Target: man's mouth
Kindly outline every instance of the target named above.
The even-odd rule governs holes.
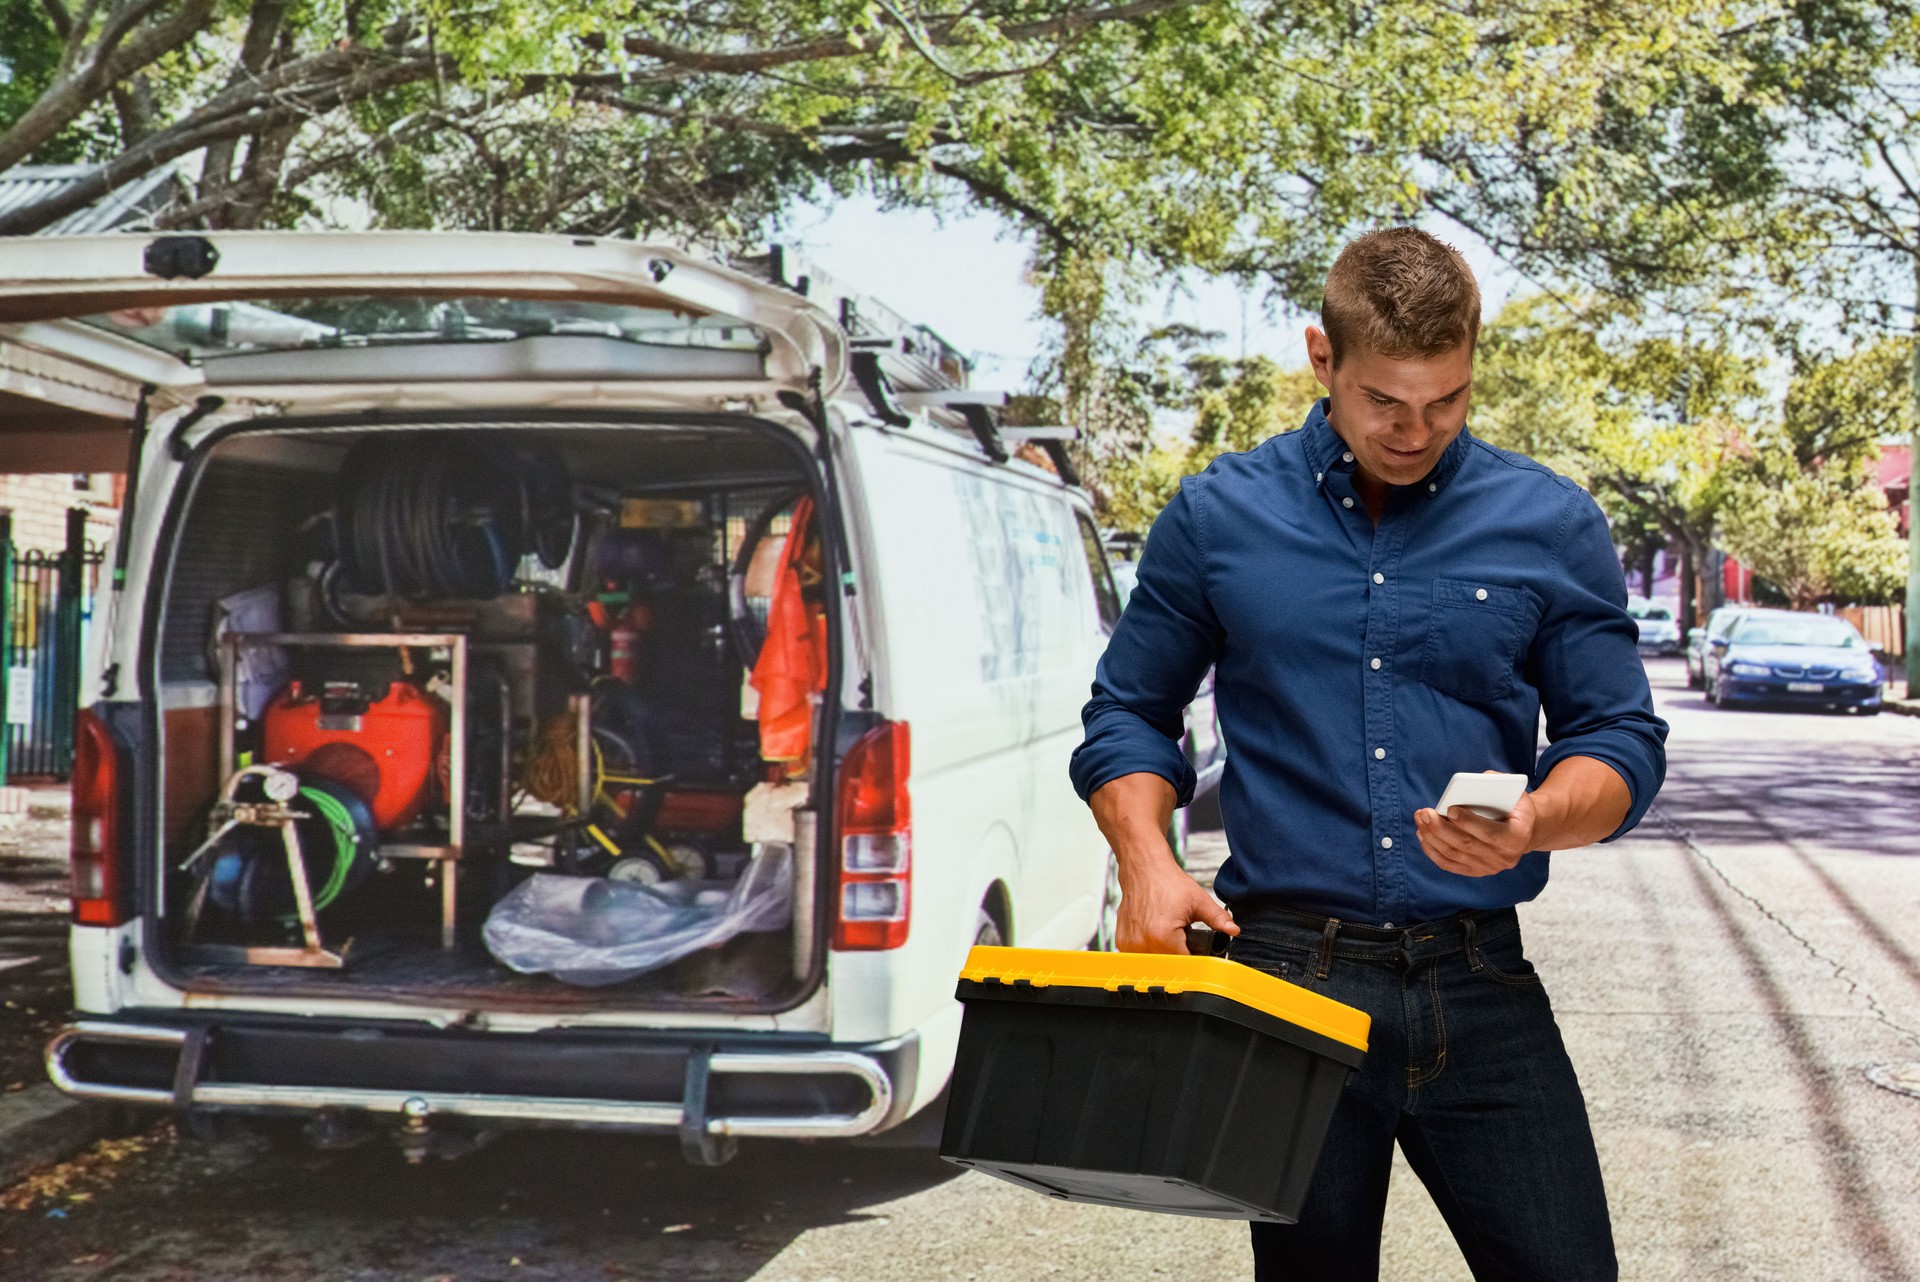
[[[1427,452],[1423,449],[1401,449],[1383,445],[1383,450],[1393,462],[1410,463],[1416,462],[1422,459]]]

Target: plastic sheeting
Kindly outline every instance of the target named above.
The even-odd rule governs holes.
[[[699,950],[722,943],[742,932],[781,930],[792,918],[793,876],[791,849],[784,845],[762,845],[735,884],[683,880],[644,886],[601,879],[536,873],[493,905],[483,935],[494,958],[520,973],[545,973],[570,984],[593,987],[615,983],[664,967]]]

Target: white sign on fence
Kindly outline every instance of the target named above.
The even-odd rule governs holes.
[[[34,710],[34,682],[35,672],[32,666],[17,666],[9,669],[8,674],[6,709],[6,721],[10,724],[31,727]]]

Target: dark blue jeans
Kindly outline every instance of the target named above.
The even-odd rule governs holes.
[[[1257,1282],[1373,1282],[1378,1276],[1382,1226],[1395,1141],[1437,1204],[1478,1282],[1612,1282],[1618,1275],[1607,1202],[1583,1098],[1540,980],[1522,952],[1517,916],[1511,909],[1470,913],[1401,930],[1342,924],[1330,934],[1328,920],[1257,904],[1232,906],[1242,932],[1229,946],[1228,956],[1361,1009],[1373,1017],[1367,1060],[1345,1089],[1297,1225],[1251,1225]]]

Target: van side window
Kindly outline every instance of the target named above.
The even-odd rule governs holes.
[[[1092,579],[1102,630],[1111,632],[1121,614],[1120,600],[1111,576],[1108,560],[1096,529],[1085,515],[1076,513],[1088,566]]]

